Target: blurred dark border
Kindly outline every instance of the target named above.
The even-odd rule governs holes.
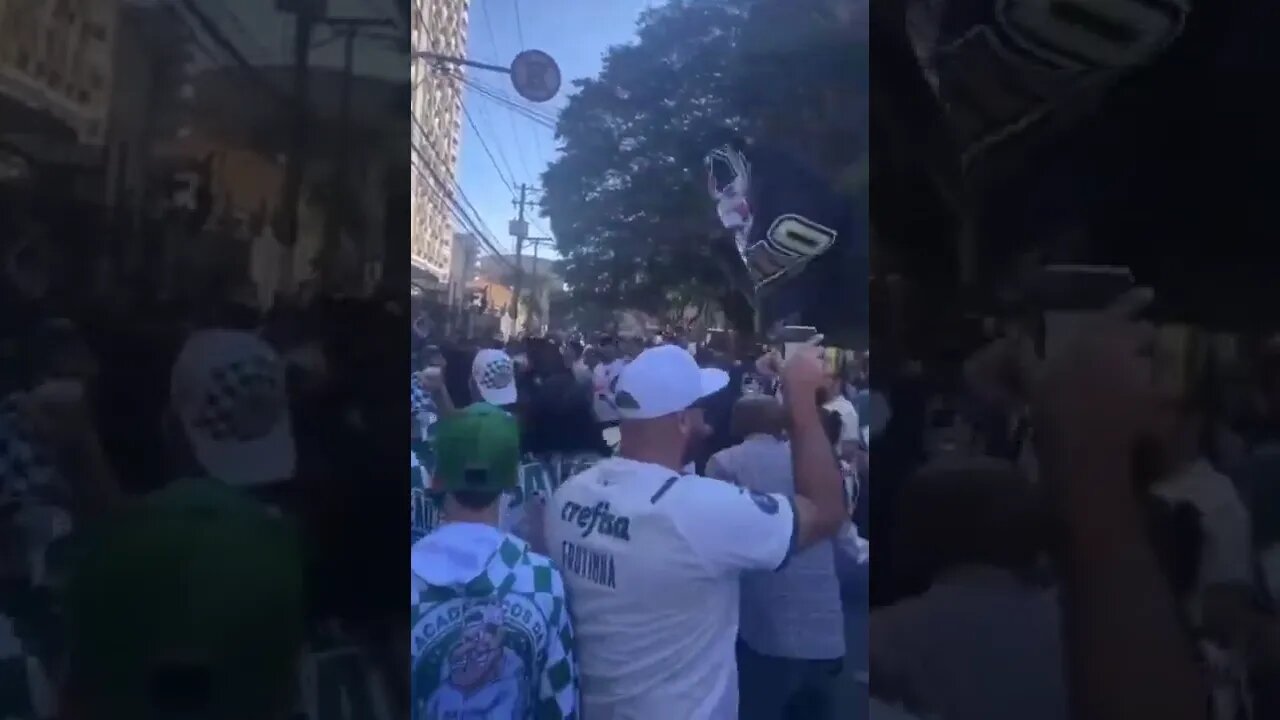
[[[318,2],[310,0],[107,0],[102,2],[0,3],[0,376],[5,394],[26,392],[88,357],[87,398],[105,454],[127,503],[176,480],[166,417],[173,361],[190,331],[211,328],[241,329],[266,339],[286,365],[297,459],[295,475],[276,486],[248,491],[297,522],[306,554],[308,640],[301,669],[322,694],[356,680],[343,658],[355,658],[381,680],[379,717],[407,715],[404,581],[408,557],[404,452],[409,426],[406,383],[410,381],[410,1]],[[12,500],[17,472],[10,464],[0,482],[0,505]],[[48,615],[47,632],[58,635],[61,619]],[[300,707],[323,705],[327,699],[303,696]],[[63,678],[54,671],[49,678],[61,694]],[[344,58],[345,32],[356,32]]]

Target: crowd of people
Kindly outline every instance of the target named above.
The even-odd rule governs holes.
[[[1083,320],[1074,341],[1047,354],[1034,326],[1021,316],[989,324],[987,336],[962,363],[930,367],[900,360],[882,390],[893,413],[877,444],[870,528],[877,550],[873,569],[869,657],[872,694],[922,716],[952,720],[1015,718],[1207,717],[1216,720],[1276,717],[1276,529],[1269,477],[1274,467],[1277,353],[1266,345],[1242,352],[1199,328],[1134,320],[1151,297],[1139,289],[1107,311]]]
[[[803,346],[786,357],[762,347],[734,354],[671,339],[601,336],[590,345],[568,338],[531,338],[509,343],[422,344],[410,388],[414,422],[411,461],[413,717],[807,718],[845,717],[858,700],[865,637],[867,544],[854,521],[867,467],[868,426],[861,424],[857,404],[866,401],[866,366],[852,353]]]
[[[403,576],[384,548],[402,546],[388,510],[403,500],[396,488],[381,488],[367,479],[400,471],[404,415],[399,395],[391,412],[376,378],[407,371],[404,353],[354,339],[405,326],[405,311],[383,298],[325,300],[264,314],[243,304],[211,302],[205,305],[55,304],[45,298],[25,303],[20,324],[7,326],[6,393],[0,412],[0,713],[14,718],[233,717],[342,717],[342,707],[367,707],[371,717],[395,718],[408,695],[403,647],[404,607],[382,600],[403,595]]]

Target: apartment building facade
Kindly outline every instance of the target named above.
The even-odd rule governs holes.
[[[119,0],[0,0],[0,96],[33,111],[50,115],[68,127],[80,144],[100,147],[104,139],[112,86],[115,33],[120,6]]]
[[[449,283],[453,237],[452,214],[446,197],[452,194],[459,151],[462,92],[462,84],[456,76],[456,68],[424,59],[414,61],[412,73],[413,92],[412,99],[414,156],[411,160],[416,170],[412,171],[412,219],[411,252],[414,264],[427,270],[442,283]],[[465,57],[469,0],[414,0],[412,37],[415,51],[454,57]]]

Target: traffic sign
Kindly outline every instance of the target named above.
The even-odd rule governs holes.
[[[557,64],[551,56],[541,50],[524,50],[512,60],[510,71],[514,88],[523,98],[532,102],[545,102],[555,97],[561,86],[561,73]]]

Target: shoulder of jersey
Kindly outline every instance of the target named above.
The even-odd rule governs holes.
[[[740,489],[723,481],[694,474],[678,475],[662,484],[654,496],[656,505],[663,501],[674,501],[684,507],[697,507],[702,503],[714,504],[723,501],[727,494],[739,492]]]

